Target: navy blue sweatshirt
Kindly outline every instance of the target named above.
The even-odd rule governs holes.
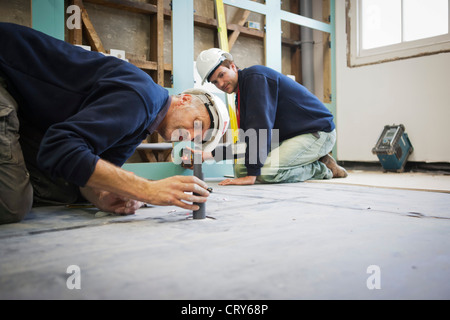
[[[53,177],[60,177],[79,186],[84,186],[92,174],[97,162],[101,158],[120,167],[132,155],[135,149],[149,133],[154,130],[161,121],[170,103],[168,91],[155,83],[146,73],[131,64],[113,57],[106,57],[100,53],[87,51],[29,28],[7,23],[0,23],[0,75],[6,79],[9,92],[18,103],[20,117],[31,123],[45,135],[41,143],[37,161],[41,169]]]
[[[319,131],[330,132],[335,129],[333,116],[323,103],[303,86],[284,75],[274,70],[264,66],[252,66],[238,71],[238,79],[240,94],[240,127],[244,132],[250,129],[255,129],[258,137],[258,147],[255,161],[247,140],[246,163],[247,173],[251,176],[259,176],[267,156],[271,149],[271,129],[279,129],[279,140],[280,144],[285,140],[301,134],[314,133]],[[260,136],[260,129],[266,129],[268,133],[267,144],[259,142]]]

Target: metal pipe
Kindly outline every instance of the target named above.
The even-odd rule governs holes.
[[[202,160],[201,146],[202,140],[202,122],[198,120],[194,122],[194,157],[193,172],[194,176],[203,181]],[[193,211],[193,219],[206,219],[206,203],[193,203],[199,206],[199,210]],[[194,195],[200,195],[195,193],[194,193]]]
[[[315,88],[314,83],[314,50],[313,29],[305,27],[301,27],[301,43],[302,65],[302,74],[303,84],[310,92],[314,93]],[[300,14],[305,17],[312,18],[312,0],[300,0]]]

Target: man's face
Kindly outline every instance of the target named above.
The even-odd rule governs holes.
[[[167,115],[158,131],[163,138],[167,141],[181,141],[194,140],[195,136],[201,134],[202,138],[205,136],[206,132],[210,127],[210,118],[208,112],[204,106],[200,103],[200,107],[191,107],[193,97],[190,95],[182,95],[181,98],[173,100],[173,108]],[[201,121],[201,131],[194,129],[194,121]]]
[[[238,74],[236,65],[233,63],[231,63],[230,68],[228,68],[222,65],[217,68],[210,78],[210,82],[216,86],[220,90],[226,93],[230,94],[234,92],[236,93],[238,88]]]

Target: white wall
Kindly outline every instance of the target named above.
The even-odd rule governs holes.
[[[337,160],[354,161],[378,161],[377,157],[371,153],[385,125],[398,124],[403,123],[415,150],[408,160],[423,162],[450,162],[450,136],[449,132],[450,118],[450,53],[447,53],[355,68],[347,68],[347,46],[345,1],[340,0],[336,2],[337,62],[337,110],[336,119],[338,139],[337,146]]]

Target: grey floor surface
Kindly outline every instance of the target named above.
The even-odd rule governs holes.
[[[96,209],[67,209],[63,207],[36,207],[26,220],[18,224],[0,226],[0,299],[281,299],[450,299],[450,193],[390,189],[321,183],[308,183],[221,187],[215,182],[208,182],[214,189],[207,204],[207,220],[192,220],[190,212],[174,207],[155,207],[140,209],[136,215],[96,217]],[[67,272],[68,266],[79,267],[79,273]],[[69,289],[67,285],[80,284],[80,289]]]

